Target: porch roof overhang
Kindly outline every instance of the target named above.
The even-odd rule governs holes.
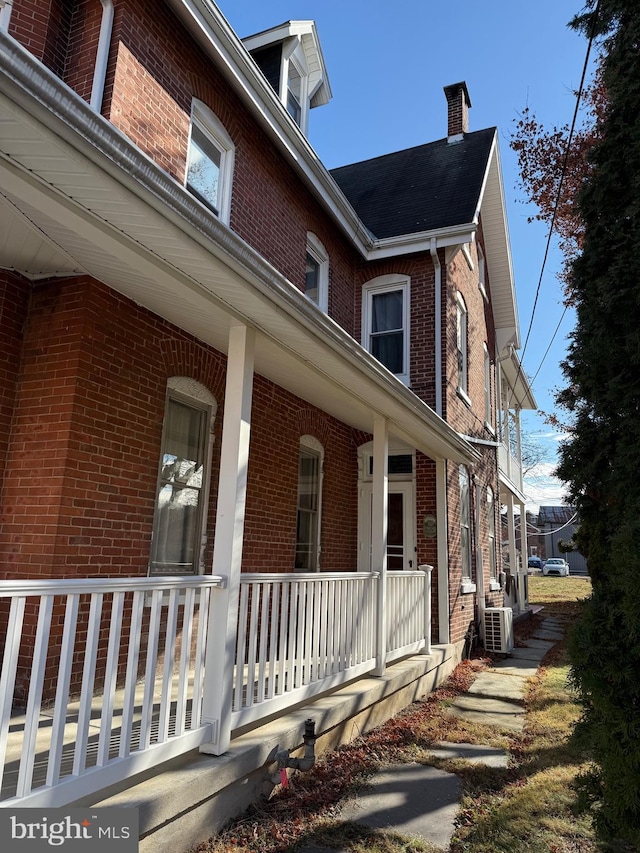
[[[509,407],[521,410],[537,410],[537,404],[528,378],[524,371],[521,361],[517,353],[511,348],[508,357],[500,362],[501,367],[507,387]]]
[[[510,478],[500,469],[498,473],[501,499],[506,497],[507,495],[511,495],[518,503],[525,504],[527,500],[526,496]]]
[[[474,462],[477,452],[424,403],[268,263],[117,130],[12,39],[0,31],[3,64],[0,75],[0,209],[5,227],[0,237],[0,265],[31,278],[88,274],[225,354],[231,325],[241,323],[257,329],[255,369],[262,375],[353,427],[372,433],[375,418],[388,418],[390,433],[433,458],[446,458],[459,462]]]

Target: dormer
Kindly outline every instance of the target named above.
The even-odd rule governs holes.
[[[307,136],[309,109],[329,103],[331,90],[314,21],[289,21],[276,27],[243,39],[244,44],[277,94],[282,104],[305,136]]]

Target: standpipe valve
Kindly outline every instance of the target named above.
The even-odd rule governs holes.
[[[296,769],[302,771],[308,771],[315,765],[315,744],[317,739],[315,733],[315,722],[312,718],[305,721],[303,740],[304,746],[304,755],[299,758],[292,758],[288,749],[281,750],[276,753],[275,758],[277,762],[280,782],[285,788],[288,784],[287,768]]]

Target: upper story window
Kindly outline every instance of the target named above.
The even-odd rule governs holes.
[[[470,479],[468,470],[466,466],[462,465],[459,468],[460,510],[460,528],[462,575],[463,591],[473,591],[471,590],[465,590],[465,581],[467,585],[471,583],[471,517],[470,494]]]
[[[493,412],[491,390],[491,360],[486,343],[484,346],[484,397],[485,419],[485,424],[493,431]]]
[[[320,551],[320,527],[323,449],[321,444],[313,437],[307,435],[300,438],[298,487],[296,541],[295,570],[305,572],[319,571]]]
[[[362,311],[362,345],[403,382],[409,385],[409,300],[410,290],[408,277],[393,274],[379,277],[367,283],[363,288]]]
[[[213,421],[217,403],[207,390],[192,380],[182,377],[174,377],[168,383],[153,526],[150,575],[173,575],[196,574],[201,573],[207,510]]]
[[[289,114],[300,127],[302,120],[303,84],[303,80],[301,75],[295,65],[294,59],[289,59],[288,64],[286,107]]]
[[[328,311],[328,256],[322,244],[314,234],[307,232],[305,287],[305,295],[314,302],[324,311]]]
[[[482,293],[484,298],[487,299],[486,284],[486,268],[484,252],[481,245],[477,242],[478,272],[479,289]]]
[[[231,187],[233,174],[234,144],[222,125],[212,111],[200,101],[194,101],[193,105],[185,181],[186,187],[224,222],[229,222],[231,199]]]
[[[465,400],[468,404],[470,401],[468,395],[468,316],[466,304],[461,294],[457,292],[456,297],[456,341],[457,363],[457,391]]]

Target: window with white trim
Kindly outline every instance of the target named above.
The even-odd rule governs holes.
[[[362,344],[366,349],[402,381],[408,385],[410,380],[409,359],[409,313],[410,279],[406,276],[392,274],[378,277],[367,283],[363,288],[362,311]]]
[[[469,403],[468,392],[468,314],[466,304],[461,294],[457,292],[456,297],[456,341],[457,363],[457,390]]]
[[[468,588],[471,584],[471,513],[470,490],[470,479],[468,470],[466,466],[460,464],[459,471],[460,513],[460,532],[462,579],[463,591],[473,591]]]
[[[286,106],[287,112],[300,127],[302,119],[302,77],[295,64],[294,60],[290,58],[288,64]]]
[[[497,563],[496,540],[496,530],[495,507],[494,493],[490,485],[487,489],[487,509],[488,531],[489,564],[490,572],[490,579],[494,582],[497,578]]]
[[[228,134],[213,112],[202,102],[194,100],[192,110],[191,123],[185,180],[185,185],[189,191],[208,207],[223,221],[228,223],[230,213],[234,155],[234,145]]]
[[[328,255],[322,243],[312,232],[307,232],[305,290],[305,295],[314,302],[324,311],[328,312],[328,286],[329,264]]]
[[[486,266],[484,252],[480,244],[476,243],[477,248],[478,268],[478,276],[479,288],[484,298],[487,299],[486,284]]]
[[[484,343],[484,397],[485,419],[485,424],[493,430],[493,412],[491,392],[491,360],[487,346]]]
[[[295,570],[303,572],[312,572],[319,571],[320,557],[321,503],[323,467],[323,447],[314,437],[306,435],[300,438],[298,483]]]
[[[184,377],[174,377],[168,381],[153,527],[149,575],[191,575],[201,573],[205,538],[213,423],[217,406],[215,399],[202,385]]]

